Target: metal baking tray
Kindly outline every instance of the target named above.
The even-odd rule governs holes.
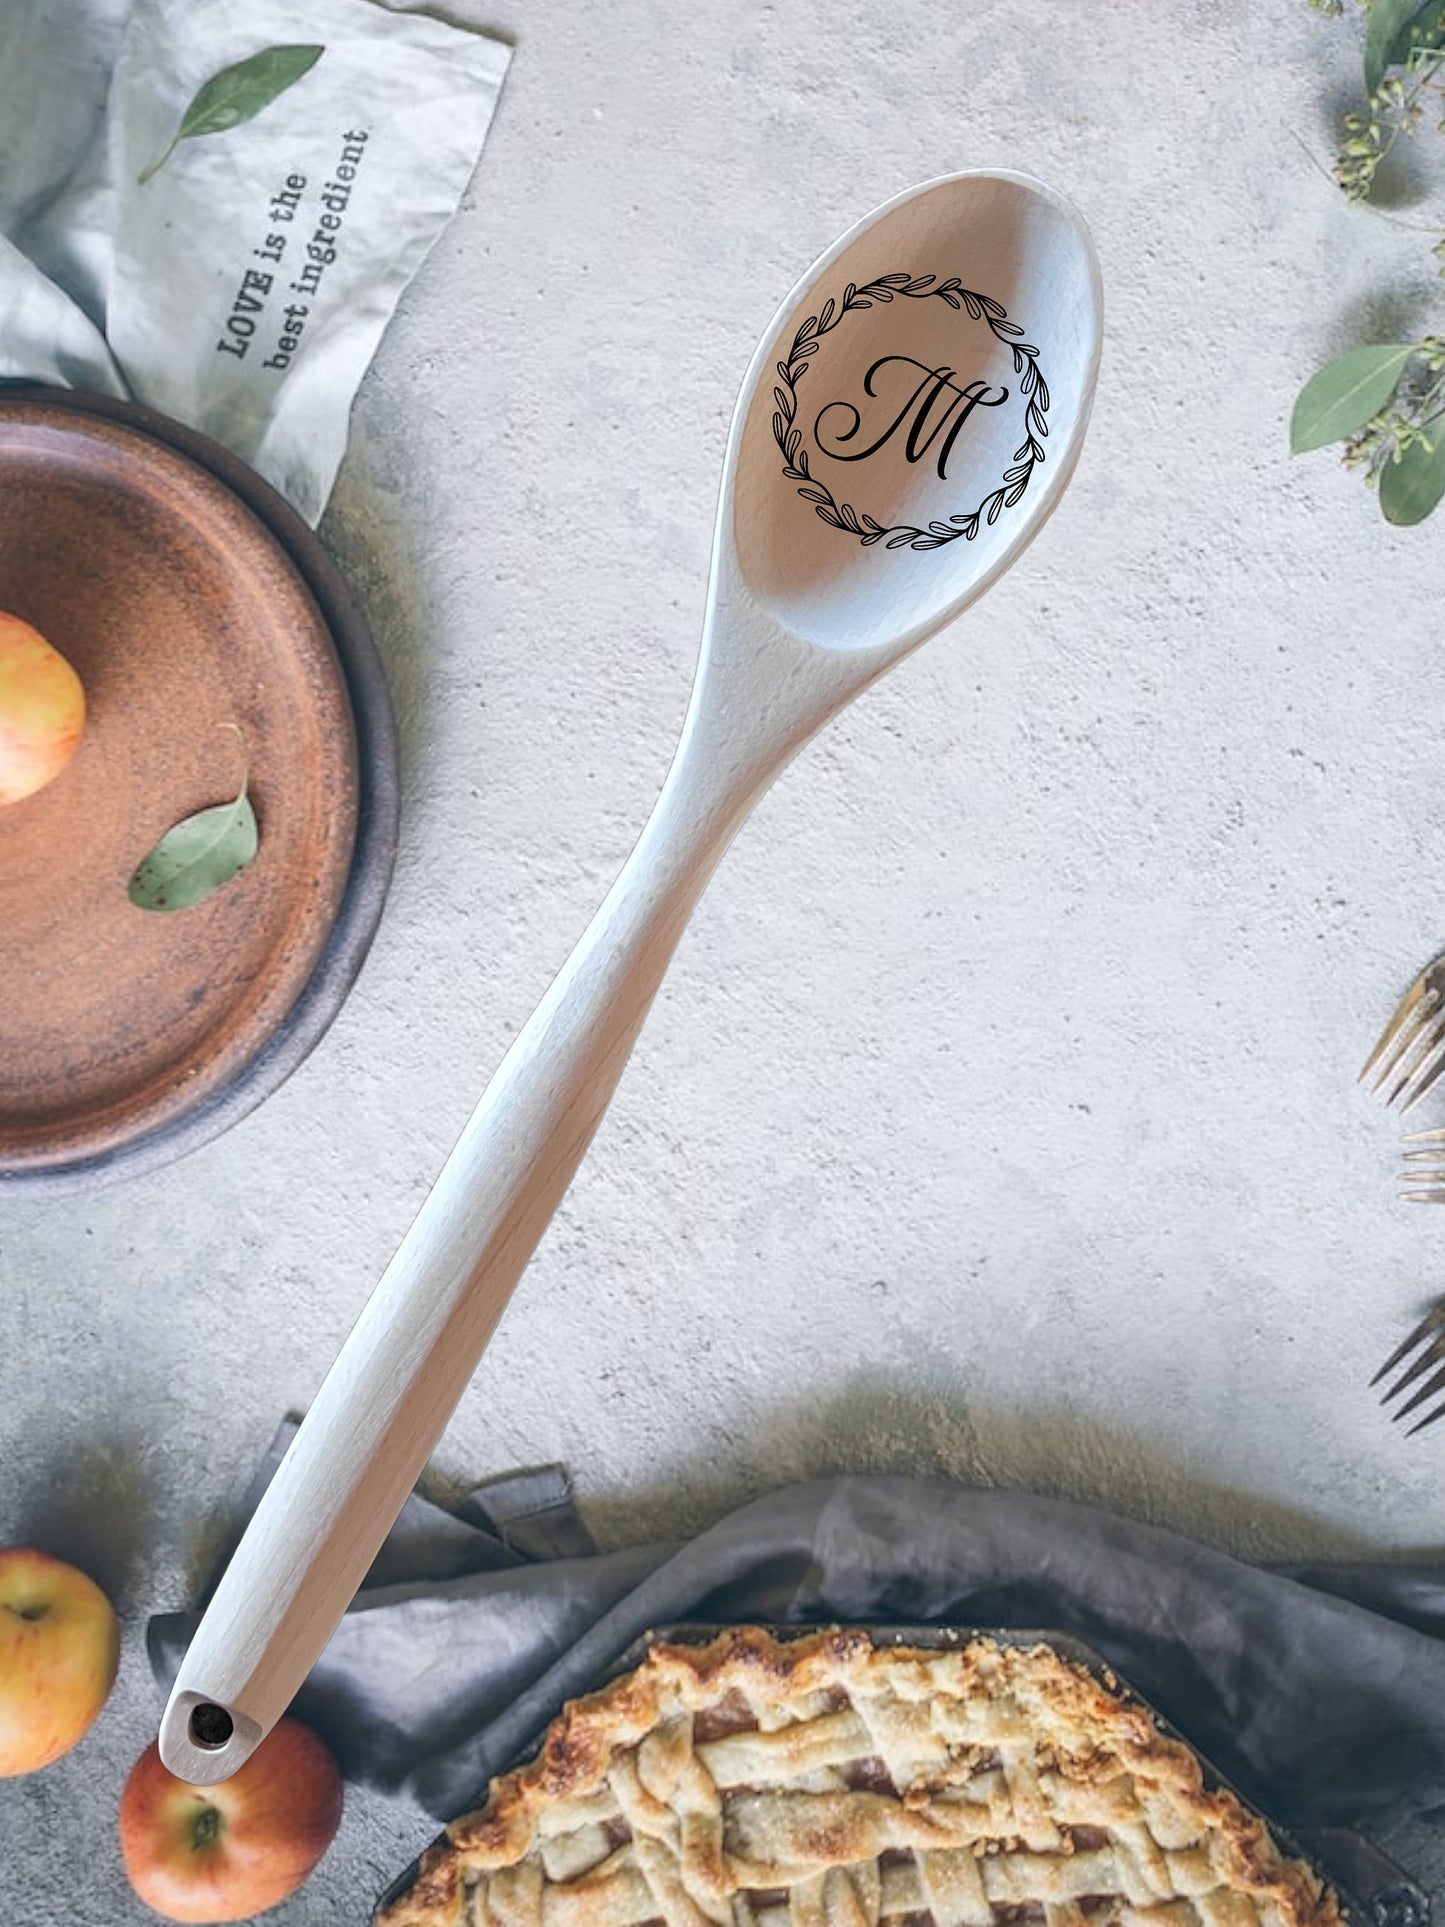
[[[1365,1836],[1350,1828],[1285,1829],[1262,1813],[1096,1650],[1072,1635],[1052,1630],[888,1625],[840,1626],[839,1622],[780,1625],[751,1622],[781,1641],[836,1629],[864,1631],[877,1645],[945,1651],[983,1638],[1005,1647],[1045,1646],[1090,1674],[1109,1691],[1146,1709],[1163,1734],[1185,1746],[1200,1763],[1208,1788],[1227,1791],[1264,1824],[1283,1855],[1306,1862],[1337,1896],[1349,1927],[1431,1927],[1431,1902],[1425,1891]],[[729,1624],[682,1622],[643,1633],[587,1690],[594,1693],[640,1665],[654,1644],[704,1644],[735,1627]],[[420,1873],[420,1855],[375,1900],[373,1918],[411,1887]],[[529,1761],[540,1748],[550,1720],[502,1771],[512,1771]],[[483,1805],[487,1791],[484,1786],[470,1811]],[[444,1831],[434,1844],[446,1843]]]

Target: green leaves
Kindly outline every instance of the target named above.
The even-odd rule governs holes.
[[[1406,527],[1421,522],[1445,499],[1445,335],[1428,334],[1412,344],[1379,344],[1351,350],[1320,369],[1297,397],[1291,420],[1291,448],[1296,453],[1343,441],[1343,462],[1378,490],[1381,512],[1390,523]],[[1359,0],[1366,17],[1364,61],[1368,106],[1345,115],[1333,175],[1351,202],[1366,201],[1401,137],[1438,113],[1438,97],[1445,93],[1445,0]],[[1344,0],[1311,0],[1319,12],[1340,14]],[[1445,242],[1434,249],[1445,277]]]
[[[1355,434],[1388,404],[1406,365],[1417,350],[1417,344],[1364,346],[1347,352],[1324,366],[1306,385],[1296,400],[1291,421],[1291,451],[1299,454]]]
[[[1380,345],[1352,350],[1328,364],[1307,384],[1296,403],[1290,430],[1293,452],[1320,447],[1330,441],[1347,440],[1346,464],[1363,469],[1368,480],[1378,486],[1382,514],[1392,525],[1413,526],[1426,518],[1445,497],[1445,337],[1429,336],[1411,345]]]
[[[142,186],[160,171],[183,140],[225,132],[255,117],[312,69],[325,50],[320,44],[270,46],[218,72],[203,84],[190,103],[171,142],[159,159],[137,177]]]
[[[258,829],[245,778],[235,800],[204,809],[174,824],[137,868],[129,883],[130,901],[142,910],[175,911],[195,905],[232,879],[254,859],[258,845]]]
[[[1413,526],[1427,517],[1445,495],[1445,421],[1441,421],[1433,439],[1428,435],[1401,450],[1398,459],[1386,462],[1379,472],[1379,494],[1382,513],[1390,523],[1400,526]]]
[[[1388,65],[1392,64],[1392,49],[1403,35],[1408,36],[1409,23],[1415,14],[1421,10],[1420,0],[1373,0],[1367,18],[1364,57],[1366,91],[1374,93]]]
[[[1366,88],[1373,95],[1390,66],[1405,64],[1415,49],[1438,47],[1445,24],[1445,4],[1440,0],[1371,0],[1366,27],[1364,61]]]

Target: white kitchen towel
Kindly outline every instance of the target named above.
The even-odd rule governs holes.
[[[0,9],[0,374],[134,398],[212,436],[261,471],[313,525],[324,510],[346,443],[351,402],[400,296],[464,194],[493,114],[511,50],[469,29],[362,0],[51,0],[5,0]],[[203,85],[270,46],[322,47],[311,68],[252,116],[224,130],[181,140],[150,179]]]

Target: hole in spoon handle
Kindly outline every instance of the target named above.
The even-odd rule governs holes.
[[[256,1719],[206,1693],[183,1687],[173,1693],[161,1721],[159,1744],[162,1763],[178,1779],[191,1786],[208,1786],[228,1780],[241,1768],[264,1739],[266,1729]]]
[[[227,1709],[212,1702],[202,1702],[193,1708],[189,1724],[189,1733],[194,1744],[206,1750],[217,1750],[225,1746],[234,1733],[234,1721]]]

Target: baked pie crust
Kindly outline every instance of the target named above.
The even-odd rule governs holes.
[[[1304,1863],[1282,1857],[1264,1825],[1229,1792],[1206,1788],[1197,1757],[1161,1732],[1149,1713],[1046,1646],[1002,1646],[984,1638],[941,1651],[879,1646],[865,1633],[845,1629],[783,1639],[743,1626],[700,1646],[657,1644],[636,1671],[563,1710],[534,1762],[495,1781],[485,1808],[457,1821],[423,1858],[417,1882],[377,1917],[384,1927],[911,1927],[1107,1927],[1340,1927],[1338,1904]]]

